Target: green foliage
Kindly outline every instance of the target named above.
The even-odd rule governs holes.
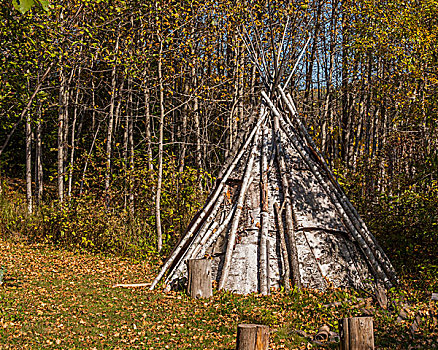
[[[74,194],[63,203],[54,201],[40,207],[38,211],[30,216],[26,212],[25,198],[19,187],[6,185],[0,196],[1,207],[0,214],[1,219],[0,234],[4,237],[18,237],[33,241],[52,243],[69,249],[95,251],[141,257],[156,253],[156,241],[154,207],[154,189],[156,185],[156,172],[148,170],[146,160],[139,158],[133,170],[115,175],[109,193],[104,193],[101,176],[106,165],[98,157],[90,160],[90,170],[84,180],[83,192]],[[201,185],[210,184],[212,180],[208,174],[188,167],[184,172],[178,172],[175,157],[167,157],[164,163],[163,178],[162,217],[164,236],[164,253],[168,252],[179,238],[205,198]],[[129,205],[125,185],[128,181],[135,196],[135,215],[132,215]]]
[[[438,242],[438,182],[436,178],[438,167],[430,166],[429,162],[433,162],[436,157],[434,153],[424,154],[425,160],[419,162],[408,158],[408,162],[403,164],[405,169],[390,169],[390,159],[382,157],[370,161],[363,159],[358,161],[356,169],[343,169],[337,172],[339,181],[342,185],[355,205],[362,214],[369,227],[400,272],[412,275],[416,283],[426,291],[432,291],[438,287],[437,281],[432,277],[438,275],[438,257],[436,253],[436,242]],[[411,173],[405,170],[411,168]],[[386,169],[382,173],[382,166]],[[395,171],[396,175],[390,173]]]

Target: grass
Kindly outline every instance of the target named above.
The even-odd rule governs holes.
[[[266,298],[256,294],[240,296],[225,292],[216,292],[212,298],[207,300],[193,300],[181,292],[164,293],[159,290],[112,288],[115,283],[128,283],[151,282],[158,266],[148,261],[139,262],[116,257],[71,252],[44,245],[31,245],[0,240],[0,265],[7,267],[6,282],[0,288],[0,349],[137,349],[234,349],[236,328],[239,323],[249,322],[267,324],[272,328],[270,349],[302,349],[313,348],[306,339],[294,334],[292,329],[298,329],[313,335],[322,324],[329,324],[333,330],[337,331],[337,320],[342,317],[359,315],[364,311],[356,306],[355,298],[365,297],[356,293],[340,290],[332,290],[324,294],[308,290],[288,293],[274,292]],[[428,300],[427,293],[410,288],[407,292],[403,289],[390,291],[390,307],[385,311],[374,304],[366,306],[374,312],[376,344],[379,349],[404,349],[412,345],[426,349],[438,348],[437,304]],[[407,319],[397,323],[397,316],[403,302],[410,302]],[[409,328],[417,315],[421,318],[419,331],[412,333]],[[344,304],[334,307],[327,307],[323,305],[344,300]]]

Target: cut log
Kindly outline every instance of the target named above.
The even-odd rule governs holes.
[[[339,321],[340,341],[340,350],[374,350],[374,344],[373,321],[372,317],[353,317],[351,318],[345,318]]]
[[[236,350],[268,350],[269,346],[269,327],[264,325],[252,324],[239,324],[237,331],[237,337]]]
[[[319,341],[324,342],[328,341],[330,336],[330,329],[328,325],[324,325],[320,327],[316,335],[315,336],[315,340]]]
[[[438,301],[438,293],[432,293],[431,298],[431,300],[436,301]]]
[[[187,262],[188,272],[188,282],[187,291],[189,295],[193,298],[208,298],[212,296],[211,264],[211,259],[192,259]]]

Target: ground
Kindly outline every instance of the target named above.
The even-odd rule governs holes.
[[[437,303],[424,297],[411,297],[401,290],[390,291],[390,305],[388,310],[381,309],[376,303],[357,293],[333,289],[324,294],[307,290],[286,294],[280,290],[265,298],[256,294],[240,296],[225,292],[216,292],[213,298],[206,300],[192,300],[182,292],[163,293],[160,289],[151,292],[145,288],[113,288],[113,284],[151,282],[159,264],[148,261],[137,261],[115,257],[72,252],[45,245],[34,245],[0,240],[0,265],[6,267],[5,283],[0,287],[0,349],[128,349],[235,349],[236,326],[240,323],[260,323],[269,325],[272,329],[270,349],[298,349],[321,348],[293,332],[298,329],[312,336],[322,324],[328,324],[332,330],[337,331],[337,319],[371,312],[374,316],[376,344],[378,349],[438,348]],[[396,321],[401,309],[407,303],[404,320]],[[418,330],[411,330],[414,319],[418,319]],[[340,300],[339,305],[327,305]]]

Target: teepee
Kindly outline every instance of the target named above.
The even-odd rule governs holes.
[[[297,112],[291,95],[285,91],[293,71],[282,88],[274,74],[269,77],[259,64],[260,78],[265,79],[259,106],[254,108],[237,148],[225,164],[218,177],[215,187],[204,206],[193,219],[184,236],[162,267],[151,286],[152,290],[167,272],[165,286],[170,287],[183,283],[187,277],[186,263],[189,259],[212,258],[212,278],[217,281],[218,289],[224,289],[243,294],[254,292],[268,293],[271,288],[283,287],[287,290],[292,286],[324,290],[329,287],[347,287],[372,291],[378,286],[390,287],[398,282],[396,274],[388,258],[340,187],[306,130]],[[255,63],[260,60],[246,38],[247,47]]]

